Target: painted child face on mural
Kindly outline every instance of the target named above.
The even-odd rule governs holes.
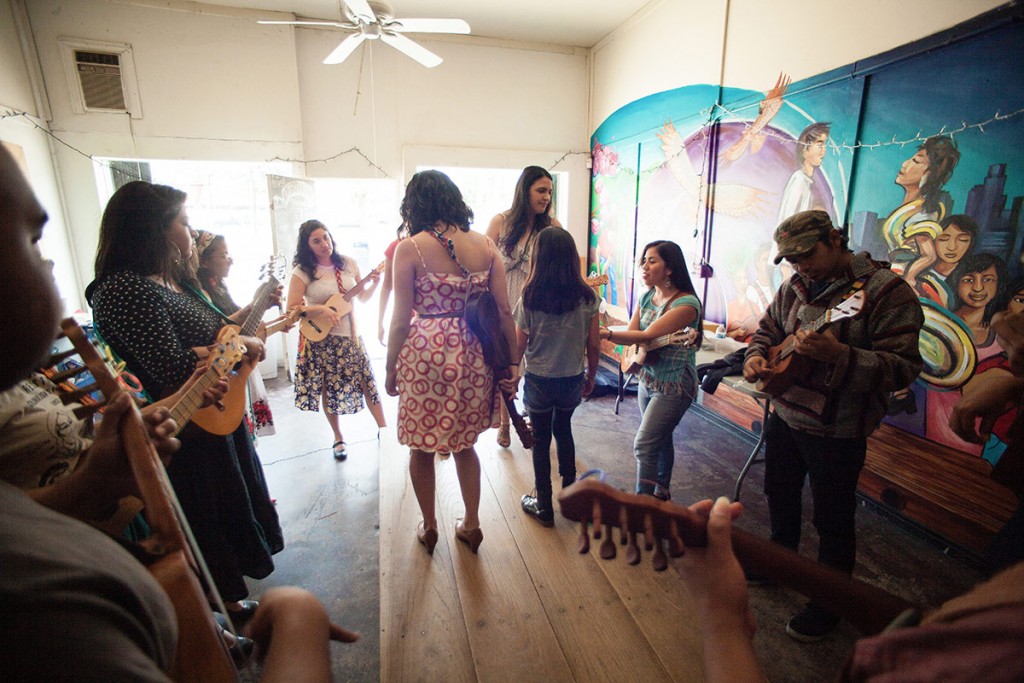
[[[552,200],[553,190],[553,184],[551,179],[545,177],[541,177],[532,184],[530,188],[530,207],[532,212],[536,215],[543,214],[547,212]]]
[[[1024,289],[1021,289],[1013,294],[1007,305],[1007,312],[1014,314],[1019,314],[1024,312]]]
[[[949,271],[965,256],[971,245],[972,239],[971,233],[960,229],[956,224],[949,224],[935,239],[937,255],[941,262],[948,265]]]
[[[965,306],[978,309],[983,309],[996,297],[998,288],[998,274],[995,266],[991,266],[983,271],[965,274],[957,284],[959,297]]]
[[[914,155],[903,163],[896,177],[896,184],[905,187],[919,187],[923,181],[929,168],[930,164],[927,154],[924,150],[918,150]]]
[[[826,154],[826,145],[828,138],[828,133],[822,133],[806,144],[803,154],[803,158],[805,167],[815,168],[820,167]]]

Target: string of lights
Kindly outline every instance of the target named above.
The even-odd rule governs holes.
[[[985,127],[1016,117],[1024,113],[1024,107],[1005,114],[997,110],[988,120],[971,123],[962,120],[959,127],[951,128],[944,126],[938,131],[929,135],[924,135],[920,129],[913,137],[899,139],[895,133],[889,141],[877,141],[873,143],[858,141],[851,143],[845,141],[833,143],[836,149],[852,152],[858,148],[873,149],[898,145],[902,147],[913,144],[921,144],[931,137],[940,136],[948,136],[955,141],[955,136],[976,129],[985,134]],[[748,129],[752,127],[752,121],[738,121],[740,114],[717,103],[701,112],[702,114],[720,111],[719,119],[728,116],[741,123]],[[774,138],[786,144],[797,144],[797,140],[771,131],[766,127],[760,131],[761,135]]]

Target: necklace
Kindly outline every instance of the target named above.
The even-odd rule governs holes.
[[[452,226],[446,226],[445,230],[439,231],[436,226],[431,229],[432,233],[442,246],[446,248],[448,254],[458,267],[463,277],[468,277],[470,273],[459,261],[456,255],[454,244],[451,238],[445,238],[444,235]]]

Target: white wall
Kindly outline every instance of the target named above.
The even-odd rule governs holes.
[[[444,57],[444,65],[429,71],[382,43],[373,44],[364,64],[358,112],[353,113],[360,59],[359,51],[343,65],[325,66],[320,62],[344,35],[335,31],[257,25],[255,20],[269,14],[172,0],[30,0],[28,10],[52,112],[51,131],[78,151],[58,145],[56,167],[66,199],[74,258],[58,265],[69,270],[82,288],[90,281],[101,210],[96,196],[93,163],[86,155],[138,158],[265,161],[276,157],[312,161],[305,168],[308,177],[379,177],[379,173],[356,153],[321,162],[355,146],[377,163],[387,175],[404,183],[415,168],[406,164],[410,153],[420,163],[466,165],[496,159],[483,165],[550,165],[568,152],[574,152],[555,169],[571,171],[570,229],[585,245],[588,211],[587,130],[588,51],[527,45],[468,37],[441,37],[421,42]],[[57,39],[64,37],[131,44],[144,117],[132,120],[126,114],[74,113]],[[0,104],[16,89],[4,72],[0,80]],[[16,0],[0,0],[0,8]]]
[[[780,71],[788,73],[795,81],[866,58],[947,28],[1004,4],[1006,0],[863,0],[859,3],[837,0],[655,0],[593,48],[591,132],[616,110],[647,95],[688,85],[716,84],[764,91],[772,87]],[[723,28],[725,32],[723,80],[718,80],[723,56]]]
[[[70,314],[81,307],[79,287],[74,272],[72,252],[68,240],[62,200],[52,156],[55,145],[46,132],[46,124],[37,105],[29,73],[16,30],[15,8],[6,0],[0,1],[0,115],[0,140],[20,147],[27,167],[27,177],[36,195],[50,217],[40,244],[43,254],[62,266],[55,268],[54,275],[64,304],[65,312]],[[13,115],[14,112],[24,113],[24,116]]]

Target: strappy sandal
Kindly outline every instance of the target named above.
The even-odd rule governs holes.
[[[498,445],[503,448],[507,448],[511,446],[510,428],[510,424],[500,425],[497,440]]]
[[[344,440],[338,440],[333,444],[332,449],[334,459],[340,462],[347,459],[347,449]]]

